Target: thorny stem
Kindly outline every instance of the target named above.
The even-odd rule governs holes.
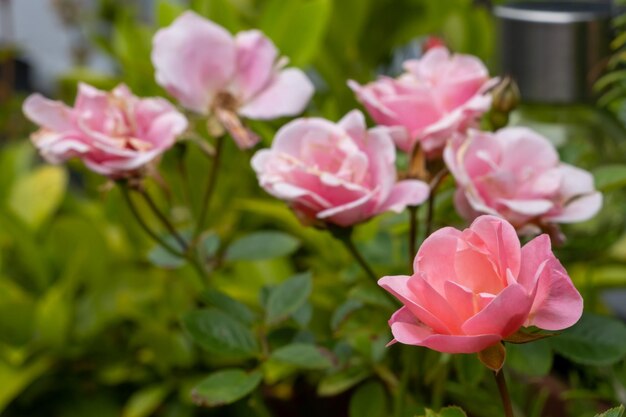
[[[431,234],[433,225],[434,213],[434,206],[437,192],[439,187],[449,172],[446,168],[442,168],[436,175],[433,179],[430,184],[430,194],[428,199],[427,214],[425,232],[425,237],[427,237]]]
[[[150,208],[151,210],[168,231],[177,241],[181,247],[182,250],[185,254],[188,250],[188,244],[184,239],[178,232],[169,220],[159,209],[149,194],[143,189],[139,189],[138,191]]]
[[[498,371],[500,372],[494,372],[494,374],[498,388],[500,396],[502,401],[505,414],[505,417],[514,417],[511,400],[509,394],[506,383],[503,370]]]
[[[130,195],[128,187],[122,183],[120,187],[125,201],[140,227],[158,244],[171,254],[178,257],[184,257],[184,254],[179,252],[162,239],[149,227],[141,216],[136,207]]]
[[[215,148],[215,152],[207,184],[207,187],[204,194],[200,212],[195,229],[193,241],[198,237],[205,227],[206,217],[208,212],[210,201],[216,185],[219,169],[223,145],[226,137],[223,135],[216,138]]]

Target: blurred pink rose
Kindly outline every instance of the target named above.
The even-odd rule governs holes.
[[[151,98],[141,99],[133,95],[125,85],[120,85],[111,92],[102,91],[81,82],[74,107],[69,107],[58,101],[52,101],[38,94],[31,95],[23,104],[23,110],[26,116],[41,128],[31,135],[31,139],[44,158],[51,163],[60,163],[74,157],[80,158],[88,168],[98,173],[114,178],[134,175],[138,170],[164,152],[174,144],[177,136],[187,129],[187,119],[166,100],[159,98]]]
[[[349,113],[337,124],[318,118],[306,118],[293,121],[279,130],[271,148],[259,151],[252,159],[252,165],[258,176],[260,184],[266,191],[278,198],[288,201],[302,220],[311,222],[320,221],[328,222],[341,226],[349,226],[366,220],[382,212],[389,210],[399,212],[407,206],[420,204],[427,198],[429,191],[427,184],[416,180],[407,180],[396,182],[395,149],[388,129],[380,127],[367,130],[363,114],[356,110]]]
[[[153,40],[152,60],[156,70],[156,80],[162,86],[186,108],[204,115],[215,114],[222,124],[230,131],[240,148],[250,148],[259,140],[254,136],[245,134],[236,115],[252,119],[270,119],[298,114],[304,110],[314,91],[313,85],[301,70],[293,68],[284,69],[286,59],[278,59],[278,52],[272,41],[256,30],[243,31],[234,36],[220,26],[188,10],[167,27],[158,31]]]
[[[477,118],[489,109],[492,99],[486,92],[493,84],[486,68],[478,58],[468,55],[452,54],[444,47],[434,47],[426,52],[421,59],[406,61],[404,65],[406,72],[396,79],[385,77],[363,86],[353,81],[348,82],[350,88],[354,91],[373,119],[379,124],[387,126],[401,126],[405,128],[405,134],[397,138],[396,145],[405,152],[410,152],[418,141],[428,158],[439,157],[447,141],[454,132],[462,131],[476,122]]]
[[[522,232],[537,232],[544,224],[579,222],[590,218],[598,212],[602,205],[602,195],[595,190],[593,176],[584,170],[560,162],[556,150],[548,140],[529,129],[520,127],[509,127],[493,133],[470,130],[466,136],[460,135],[449,142],[444,154],[445,162],[456,180],[458,186],[455,199],[457,209],[466,219],[472,219],[483,213],[497,215],[506,219]]]
[[[560,263],[552,254],[549,236],[542,235],[532,240],[522,248],[514,228],[507,222],[497,217],[484,215],[475,220],[469,229],[462,231],[449,227],[438,230],[426,239],[420,248],[414,261],[414,274],[410,276],[388,276],[379,280],[379,284],[405,304],[389,320],[395,342],[421,346],[448,353],[471,353],[478,352],[501,341],[525,326],[535,326],[547,330],[560,330],[576,324],[582,313],[583,300]]]

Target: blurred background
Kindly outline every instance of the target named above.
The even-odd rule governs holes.
[[[212,279],[215,287],[259,313],[266,290],[298,271],[311,269],[315,277],[313,294],[297,315],[271,335],[270,341],[319,340],[346,364],[342,372],[304,376],[295,369],[268,365],[263,394],[221,409],[201,409],[192,404],[189,391],[210,370],[238,363],[233,357],[208,354],[194,345],[180,327],[180,315],[197,306],[198,294],[190,268],[153,247],[132,219],[117,190],[75,162],[66,167],[44,165],[27,139],[34,127],[22,117],[21,102],[33,90],[71,103],[80,80],[106,90],[123,81],[139,96],[168,95],[155,84],[150,56],[152,34],[189,7],[234,32],[254,27],[262,29],[295,66],[303,67],[318,89],[308,114],[336,120],[358,105],[345,80],[365,82],[380,74],[398,75],[403,59],[419,56],[429,35],[441,38],[453,51],[475,54],[486,62],[494,75],[511,73],[520,78],[521,104],[500,114],[492,112],[487,123],[529,125],[553,140],[563,160],[593,171],[597,187],[605,193],[605,208],[594,220],[564,228],[568,241],[558,252],[586,301],[586,311],[615,316],[606,327],[598,326],[584,334],[601,343],[585,345],[582,354],[570,345],[538,342],[533,348],[512,348],[507,364],[521,383],[512,387],[522,416],[591,416],[602,407],[626,401],[626,327],[626,217],[626,20],[617,1],[553,1],[542,18],[494,12],[505,1],[463,0],[0,0],[0,415],[8,417],[88,417],[297,416],[356,417],[350,398],[363,380],[379,384],[390,381],[382,364],[392,362],[383,347],[388,340],[387,316],[373,317],[367,308],[388,308],[375,290],[357,283],[358,269],[335,240],[321,232],[301,227],[288,209],[259,190],[247,155],[227,144],[224,165],[238,174],[220,178],[208,251],[223,263]],[[415,397],[405,416],[413,416],[426,405],[435,407],[456,402],[470,403],[469,415],[491,417],[500,412],[489,393],[493,388],[473,361],[434,355],[433,370],[415,370]],[[192,219],[186,206],[197,207],[199,196],[186,192],[181,175],[189,179],[192,191],[202,186],[208,163],[181,145],[163,159],[162,172],[171,187],[169,194],[153,189],[177,227],[184,228]],[[356,239],[378,271],[404,273],[406,217],[387,216],[360,227]],[[258,230],[277,230],[289,235],[289,250],[260,257],[221,258],[233,241]],[[446,185],[437,204],[437,224],[463,224],[452,208],[452,184]],[[268,145],[283,121],[251,124]],[[527,49],[523,33],[542,35]],[[595,58],[583,62],[578,53]],[[552,75],[557,81],[541,86]]]

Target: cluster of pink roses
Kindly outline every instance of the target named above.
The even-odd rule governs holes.
[[[478,352],[504,339],[526,325],[555,331],[573,325],[582,313],[582,300],[562,266],[551,252],[549,238],[544,234],[522,247],[516,233],[538,232],[549,223],[582,221],[594,215],[603,203],[589,173],[561,162],[554,147],[542,136],[525,128],[508,128],[492,133],[477,130],[479,117],[491,108],[490,88],[496,83],[480,60],[471,56],[450,53],[444,46],[434,45],[418,60],[407,60],[404,73],[396,78],[383,77],[363,87],[352,80],[348,83],[379,127],[368,129],[362,112],[353,110],[337,123],[317,117],[293,120],[278,131],[270,149],[259,150],[251,160],[262,187],[273,196],[288,202],[300,219],[309,224],[350,227],[389,210],[398,212],[426,201],[431,188],[418,178],[397,179],[396,148],[413,155],[417,146],[429,160],[442,158],[458,184],[455,201],[458,211],[474,224],[464,231],[446,227],[428,237],[415,257],[413,276],[382,277],[379,284],[405,304],[390,320],[395,340],[448,352]],[[186,109],[210,118],[231,135],[241,149],[256,145],[257,139],[239,118],[269,119],[301,113],[313,94],[313,86],[301,70],[285,66],[272,42],[255,29],[232,35],[221,27],[189,11],[155,35],[152,57],[158,82]],[[31,137],[45,158],[55,164],[77,156],[92,170],[115,179],[134,175],[174,144],[187,128],[187,119],[173,105],[161,98],[138,99],[123,84],[109,93],[81,84],[74,108],[33,94],[24,104],[25,114],[42,128]]]

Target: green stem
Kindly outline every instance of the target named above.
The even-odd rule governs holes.
[[[181,247],[182,250],[185,254],[188,250],[188,244],[165,215],[161,212],[154,201],[148,193],[143,189],[137,190],[154,214],[173,237],[174,237]]]
[[[494,372],[495,377],[499,392],[503,405],[505,417],[514,417],[512,405],[507,386],[503,370],[498,371],[500,372]]]
[[[409,271],[412,271],[413,267],[413,263],[416,253],[416,241],[418,230],[418,206],[409,206],[409,226],[408,257]]]
[[[220,163],[225,136],[223,135],[216,138],[215,149],[215,153],[209,176],[202,203],[194,234],[193,240],[194,242],[204,229],[205,225],[211,198],[214,192],[217,181]]]
[[[141,216],[136,207],[130,195],[128,187],[124,184],[121,184],[120,187],[125,201],[140,227],[158,244],[171,254],[178,257],[184,257],[184,254],[179,252],[162,239],[152,230],[150,228]]]
[[[369,278],[370,278],[376,283],[379,277],[373,270],[361,254],[358,249],[355,245],[352,239],[352,229],[331,228],[333,229],[330,229],[333,236],[343,243],[345,247],[352,256],[357,262]]]
[[[447,175],[448,173],[447,167],[440,170],[431,182],[430,187],[431,188],[430,193],[428,200],[427,207],[427,213],[425,231],[425,239],[431,234],[433,225],[434,215],[434,208],[436,196],[439,187]]]

